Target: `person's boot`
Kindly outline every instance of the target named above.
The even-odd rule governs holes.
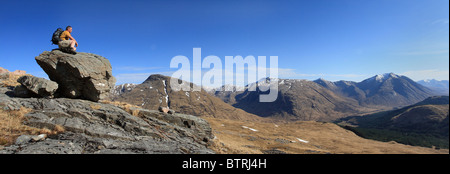
[[[60,49],[62,52],[75,55],[76,53],[76,51],[71,47],[62,47],[64,48],[60,48]]]
[[[69,47],[68,48],[68,53],[75,55],[77,54],[75,50],[73,49],[75,48]]]

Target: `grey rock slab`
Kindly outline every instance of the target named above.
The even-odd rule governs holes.
[[[39,97],[53,98],[54,94],[58,88],[58,84],[55,82],[46,79],[33,76],[22,76],[16,81],[18,82],[24,87],[36,95],[41,96]]]

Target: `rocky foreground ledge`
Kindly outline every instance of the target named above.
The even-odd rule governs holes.
[[[19,136],[14,144],[0,149],[0,154],[107,154],[111,153],[118,154],[128,153],[149,154],[207,154],[215,152],[207,148],[212,137],[210,125],[204,120],[194,116],[175,113],[171,114],[138,108],[128,108],[129,112],[115,105],[78,99],[58,98],[53,99],[43,98],[22,98],[12,97],[12,89],[0,87],[0,108],[4,111],[18,110],[22,107],[30,108],[32,112],[26,113],[24,124],[32,127],[52,129],[58,128],[64,130],[58,134],[37,136],[27,135]]]

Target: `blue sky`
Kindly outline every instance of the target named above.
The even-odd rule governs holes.
[[[449,80],[449,0],[312,0],[306,1],[292,0],[268,1],[264,0],[244,1],[231,0],[227,1],[210,0],[206,1],[174,1],[170,0],[150,1],[116,1],[112,0],[98,1],[59,1],[12,0],[2,2],[0,8],[0,66],[12,71],[17,69],[24,70],[36,76],[47,77],[33,58],[45,51],[56,47],[50,43],[51,34],[57,27],[73,26],[73,34],[79,44],[78,51],[98,54],[109,59],[113,67],[113,74],[118,80],[117,84],[124,83],[140,83],[153,73],[169,75],[178,69],[170,69],[170,61],[174,56],[183,55],[192,58],[193,48],[202,48],[202,56],[215,55],[224,59],[225,56],[279,56],[279,78],[310,79],[322,78],[333,81],[342,80],[360,81],[377,74],[392,72],[410,77],[414,80],[430,79]]]

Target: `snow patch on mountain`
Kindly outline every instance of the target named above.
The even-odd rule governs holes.
[[[381,82],[382,82],[390,78],[397,78],[401,77],[393,73],[386,73],[384,74],[380,74],[373,77],[372,79],[374,78],[376,81]]]
[[[169,98],[167,91],[167,89],[166,80],[161,81],[163,82],[165,95],[166,95],[165,98],[166,104],[168,104]]]

